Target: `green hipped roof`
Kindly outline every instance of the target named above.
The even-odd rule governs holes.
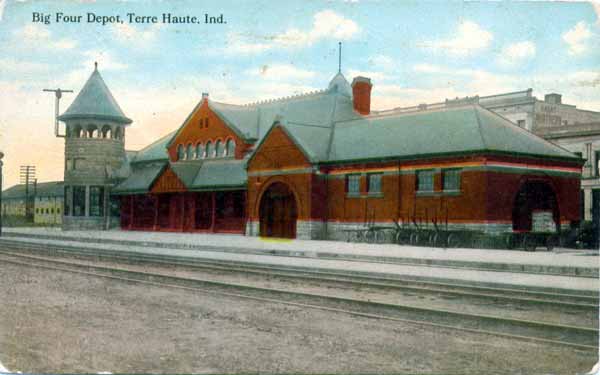
[[[247,181],[246,160],[225,159],[223,160],[214,160],[204,162],[198,173],[194,179],[192,184],[189,188],[189,190],[215,188],[240,187],[245,186]]]
[[[62,121],[73,119],[88,119],[109,120],[124,124],[129,124],[133,121],[126,117],[103,80],[97,69],[95,69],[69,108],[57,118]]]
[[[198,160],[199,161],[180,162],[176,162],[170,163],[170,167],[187,188],[191,187],[198,172],[203,166],[203,162]]]
[[[441,109],[383,116],[368,116],[358,120],[336,123],[330,152],[327,159],[322,161],[330,162],[390,158],[415,158],[439,154],[447,154],[470,153],[480,151],[562,158],[576,159],[575,155],[519,127],[502,117],[478,105],[469,105],[458,107],[446,107]]]
[[[158,162],[154,163],[149,163],[133,166],[131,174],[122,182],[113,189],[112,188],[112,193],[119,194],[144,193],[149,191],[149,190],[156,179],[164,169],[167,163],[165,162]]]
[[[61,181],[56,181],[52,182],[48,182],[38,183],[35,190],[36,194],[36,197],[62,197],[64,194],[64,183]],[[25,184],[18,184],[20,185],[15,185],[7,189],[2,192],[2,199],[25,199]],[[34,190],[33,184],[30,184],[29,189],[29,196],[32,197]]]
[[[153,161],[162,160],[168,160],[167,144],[172,137],[174,133],[174,131],[164,136],[151,144],[140,150],[136,152],[135,157],[131,161],[131,163],[136,163]]]

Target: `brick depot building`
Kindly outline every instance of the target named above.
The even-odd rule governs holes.
[[[538,211],[551,212],[556,227],[564,229],[579,218],[579,195],[582,159],[476,104],[441,104],[376,112],[370,110],[371,81],[357,76],[351,86],[339,72],[326,89],[318,92],[245,105],[234,105],[212,101],[206,93],[177,131],[134,153],[127,153],[128,174],[111,191],[111,197],[120,196],[120,221],[122,229],[185,232],[219,232],[308,239],[343,239],[346,230],[372,224],[392,226],[392,222],[447,222],[449,227],[481,230],[491,234],[531,230],[533,214]]]

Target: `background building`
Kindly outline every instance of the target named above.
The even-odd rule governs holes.
[[[487,96],[479,96],[451,99],[446,99],[446,104],[459,103],[464,102],[477,103],[486,108],[493,111],[506,118],[523,128],[537,133],[549,128],[576,125],[581,123],[600,122],[600,112],[591,111],[579,109],[574,105],[566,104],[562,103],[562,95],[555,93],[546,94],[543,101],[532,95],[532,89],[527,90]]]
[[[64,186],[62,182],[46,182],[44,183],[38,183],[34,189],[30,186],[29,198],[33,203],[33,223],[43,225],[60,225],[62,222],[63,202]],[[25,225],[32,223],[26,221],[25,209],[26,193],[25,185],[16,185],[3,192],[2,209],[5,225]]]

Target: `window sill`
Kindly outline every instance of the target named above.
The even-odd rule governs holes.
[[[432,196],[438,194],[440,194],[433,191],[416,191],[417,196]]]
[[[459,190],[447,190],[443,191],[417,191],[416,194],[418,196],[456,196],[461,195],[461,191]]]
[[[370,198],[383,198],[383,193],[381,192],[377,192],[375,193],[367,193],[367,197]]]
[[[360,198],[361,196],[361,194],[359,193],[347,193],[346,196],[348,198]]]

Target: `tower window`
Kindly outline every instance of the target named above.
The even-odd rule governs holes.
[[[90,209],[89,214],[91,216],[104,216],[104,187],[100,186],[90,186],[89,204]]]
[[[196,147],[196,159],[200,159],[204,157],[204,149],[202,144],[200,143],[198,143]]]
[[[185,157],[183,145],[179,144],[177,148],[177,160],[184,160],[184,155]]]
[[[188,144],[186,148],[186,153],[185,160],[192,160],[193,158],[193,149],[192,144]]]
[[[85,186],[73,186],[72,191],[73,189],[73,216],[85,216],[85,200],[86,190]]]

